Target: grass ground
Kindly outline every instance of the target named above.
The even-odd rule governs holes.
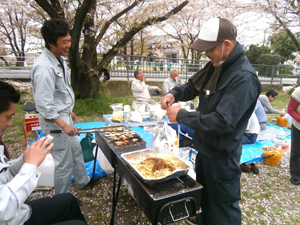
[[[300,187],[292,185],[289,181],[289,167],[280,165],[275,167],[266,165],[262,162],[257,162],[260,170],[259,175],[251,173],[243,173],[241,180],[241,198],[240,205],[242,213],[243,224],[275,224],[300,224],[299,210],[300,198]],[[73,185],[71,191],[75,196],[83,201],[81,208],[89,224],[109,224],[111,215],[112,201],[112,191],[113,175],[111,174],[102,179],[93,189],[79,190]],[[17,107],[17,112],[13,119],[14,124],[6,130],[3,139],[7,146],[11,157],[13,159],[20,155],[25,148],[25,143],[23,133],[21,126],[24,121],[24,111],[21,109],[25,101],[32,100],[31,91],[31,87],[29,82],[12,82],[19,90],[23,96]],[[95,100],[77,100],[74,110],[78,117],[79,122],[103,121],[102,116],[107,113],[112,113],[108,105],[118,102],[122,102],[130,105],[133,99],[127,98],[120,98],[116,99],[102,96]],[[118,203],[115,216],[115,224],[123,224],[127,225],[140,224],[150,224],[148,219],[134,200],[128,193],[124,185],[122,184]],[[286,109],[290,96],[285,92],[281,92],[277,98],[272,104],[276,109]],[[34,199],[46,196],[53,195],[53,191],[39,191],[32,193],[29,199]],[[272,123],[272,118],[277,117],[274,115],[268,115],[268,122]],[[186,224],[183,220],[174,224]],[[33,139],[35,135],[31,134],[29,138]]]

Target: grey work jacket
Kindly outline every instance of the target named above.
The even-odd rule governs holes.
[[[42,53],[37,59],[34,63],[31,72],[31,80],[35,104],[40,116],[46,120],[57,119],[61,113],[69,114],[70,115],[73,109],[75,100],[73,90],[71,84],[70,69],[67,67],[65,59],[61,56],[60,59],[62,61],[63,67],[58,60],[49,50],[45,48]]]

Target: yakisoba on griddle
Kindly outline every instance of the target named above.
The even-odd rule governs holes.
[[[174,172],[179,166],[180,165],[180,161],[175,159],[172,159],[168,157],[148,156],[145,160],[139,161],[133,160],[129,160],[132,165],[147,179],[159,179],[167,176]]]

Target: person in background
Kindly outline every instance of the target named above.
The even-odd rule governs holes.
[[[101,177],[97,177],[93,180],[87,176],[81,146],[75,135],[79,135],[78,129],[74,125],[76,122],[76,115],[72,112],[75,101],[74,93],[71,84],[70,70],[64,57],[68,57],[68,52],[71,45],[71,37],[69,33],[69,27],[65,20],[61,19],[52,19],[44,22],[41,31],[46,47],[41,54],[35,61],[31,70],[31,81],[34,99],[37,111],[39,112],[39,121],[42,131],[45,136],[50,134],[54,137],[53,141],[54,145],[52,153],[55,168],[54,175],[54,186],[56,194],[70,192],[71,178],[73,176],[78,189],[82,189],[94,182],[98,182]]]
[[[201,206],[202,212],[200,216],[202,225],[241,225],[241,211],[239,206],[240,194],[240,179],[241,175],[240,162],[242,151],[242,141],[248,121],[254,110],[257,99],[261,91],[261,85],[255,72],[244,52],[243,46],[236,41],[237,29],[230,21],[224,18],[212,18],[202,25],[198,39],[189,48],[204,53],[211,60],[205,66],[189,79],[187,83],[179,87],[174,87],[161,101],[161,107],[167,110],[167,116],[171,122],[183,123],[195,131],[193,139],[194,149],[198,151],[196,159],[196,180],[203,185],[201,200]],[[199,95],[199,104],[196,111],[190,112],[175,106],[169,107],[176,101],[187,101],[193,99]],[[195,218],[191,217],[186,221],[191,224],[197,224]]]
[[[166,95],[170,90],[176,86],[180,86],[184,84],[184,82],[179,78],[178,73],[176,70],[172,70],[169,77],[168,78],[164,80],[163,85],[163,90]]]
[[[149,92],[150,91],[154,90],[159,92],[160,93],[162,92],[161,89],[156,86],[150,86],[145,84],[146,79],[144,76],[143,72],[140,70],[135,70],[134,73],[135,78],[132,82],[131,84],[131,88],[133,95],[136,99],[137,102],[143,102],[151,105],[152,104],[158,104],[157,102],[151,99]]]
[[[290,182],[295,185],[300,185],[300,87],[297,87],[293,93],[292,94],[288,105],[288,109],[287,111],[289,115],[294,119],[292,119],[291,134],[291,143],[290,164],[290,173],[291,175]]]
[[[258,99],[254,110],[254,111],[256,115],[259,122],[260,128],[260,130],[265,130],[267,127],[266,122],[267,124],[267,118],[266,113],[263,106],[259,100]]]
[[[285,116],[286,112],[277,110],[272,107],[270,103],[275,100],[278,95],[279,94],[275,91],[271,89],[265,95],[261,95],[259,96],[259,100],[263,106],[265,110],[266,114],[280,114],[281,117]]]
[[[256,112],[253,112],[248,122],[248,124],[243,137],[242,144],[254,144],[256,142],[258,134],[260,130],[260,127],[258,119],[255,113]]]
[[[44,160],[47,155],[53,147],[53,143],[49,145],[51,139],[43,137],[27,147],[23,154],[18,158],[10,162],[3,153],[4,146],[0,144],[0,224],[13,225],[19,225],[23,224],[27,225],[46,224],[73,225],[82,225],[87,224],[78,204],[77,199],[70,193],[60,194],[27,202],[25,202],[37,185],[40,174],[38,167]],[[16,111],[16,106],[20,99],[20,94],[16,91],[14,87],[9,84],[0,81],[0,137],[8,126],[13,126],[12,118]]]

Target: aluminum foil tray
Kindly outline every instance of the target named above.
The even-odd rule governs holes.
[[[121,154],[121,157],[136,175],[145,183],[151,186],[155,184],[161,183],[170,179],[180,177],[186,175],[192,166],[188,163],[180,158],[176,155],[169,151],[165,149],[141,149],[143,150],[132,151],[134,152],[129,152]],[[151,156],[168,157],[174,160],[178,160],[179,161],[179,165],[174,172],[164,177],[157,179],[149,179],[143,176],[143,174],[136,168],[137,167],[130,162],[135,161],[140,161],[144,160],[147,156]]]

